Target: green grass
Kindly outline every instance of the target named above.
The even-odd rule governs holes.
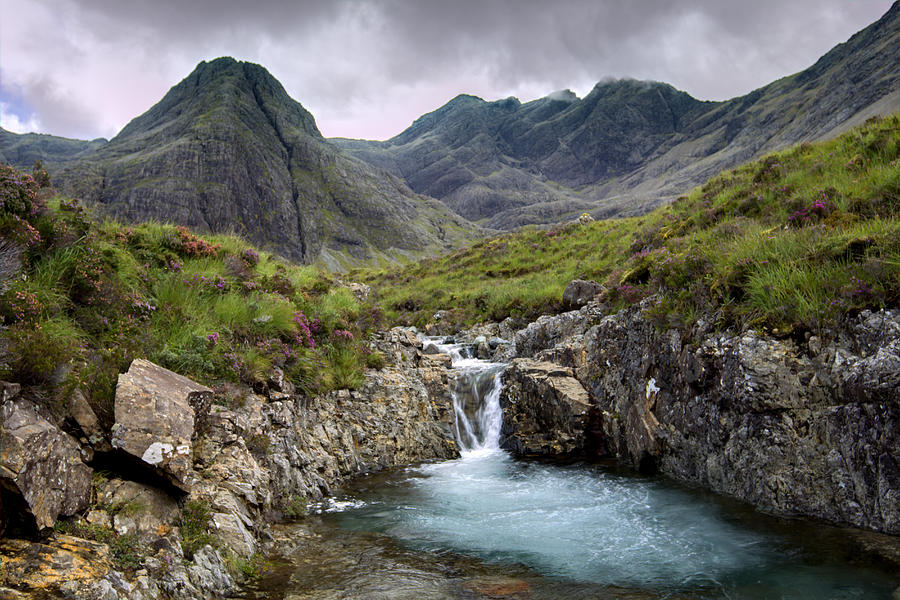
[[[365,365],[361,343],[370,324],[359,316],[368,314],[348,289],[336,286],[329,275],[309,267],[301,267],[256,249],[238,237],[226,235],[200,237],[183,228],[154,222],[128,227],[112,221],[95,221],[74,199],[54,197],[44,204],[43,193],[30,178],[0,164],[0,237],[27,245],[23,270],[0,284],[0,378],[45,388],[38,396],[48,398],[48,406],[60,405],[73,386],[82,388],[100,417],[110,424],[116,379],[135,358],[143,357],[211,386],[231,381],[254,385],[265,382],[273,367],[280,367],[300,390],[312,394],[343,386],[359,386]],[[341,335],[350,330],[352,342]]]
[[[900,116],[873,120],[827,143],[800,145],[722,173],[678,200],[643,217],[559,225],[548,230],[528,229],[483,241],[448,256],[382,271],[359,271],[352,274],[373,286],[377,301],[389,321],[423,326],[440,310],[450,310],[449,318],[461,326],[510,316],[530,318],[561,310],[561,294],[570,279],[594,279],[606,285],[602,297],[614,310],[655,295],[656,303],[647,312],[660,326],[689,325],[702,313],[714,318],[718,328],[768,327],[786,332],[818,329],[862,308],[896,307],[900,298]]]

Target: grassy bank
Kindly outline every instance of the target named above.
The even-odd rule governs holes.
[[[277,365],[299,387],[312,393],[360,385],[368,351],[358,341],[373,324],[373,312],[362,305],[350,291],[316,268],[292,265],[233,236],[198,236],[183,228],[153,223],[131,227],[93,220],[75,200],[54,196],[49,188],[40,188],[34,178],[0,165],[0,242],[5,247],[1,268],[0,378],[35,386],[47,407],[63,401],[72,388],[82,388],[102,419],[111,419],[116,378],[134,358],[143,357],[205,383],[224,388],[229,381],[260,385]]]
[[[647,313],[662,326],[691,325],[700,313],[714,319],[718,328],[767,327],[785,332],[819,329],[858,309],[898,306],[900,290],[900,116],[871,121],[829,142],[801,145],[723,173],[673,203],[642,217],[526,230],[485,241],[451,255],[395,269],[354,273],[373,285],[388,320],[422,325],[443,308],[460,324],[514,317],[531,317],[560,310],[561,295],[567,283],[576,277],[604,282],[603,299],[614,307],[624,307],[654,294],[658,302]]]

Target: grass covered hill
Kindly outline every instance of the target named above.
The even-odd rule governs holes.
[[[253,247],[238,237],[222,235],[200,237],[185,228],[151,222],[133,227],[91,219],[78,202],[39,187],[34,178],[0,164],[0,379],[24,383],[47,408],[57,408],[73,389],[81,388],[101,418],[111,422],[116,380],[134,358],[142,357],[223,390],[229,382],[262,385],[276,365],[301,389],[312,392],[360,385],[366,363],[377,364],[379,356],[370,354],[360,341],[374,324],[372,311],[364,307],[351,291],[317,268],[296,266]]]
[[[401,268],[356,274],[372,285],[389,320],[422,325],[443,308],[461,325],[513,316],[529,318],[560,310],[561,293],[572,278],[593,279],[605,284],[603,299],[613,307],[624,307],[654,295],[656,304],[647,312],[662,326],[690,326],[700,314],[712,317],[719,328],[767,327],[785,332],[818,329],[855,309],[899,306],[900,294],[900,115],[873,119],[829,142],[805,143],[716,176],[677,201],[642,217],[560,225],[548,229],[532,228],[486,240],[442,258],[431,259]]]

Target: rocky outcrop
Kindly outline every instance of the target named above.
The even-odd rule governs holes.
[[[504,415],[500,442],[502,447],[520,455],[562,456],[580,454],[584,452],[590,406],[588,394],[569,368],[529,359],[514,359],[504,374],[504,387],[500,400]]]
[[[565,288],[562,301],[564,307],[570,310],[577,309],[583,306],[596,297],[604,289],[603,285],[593,281],[576,279],[571,281]]]
[[[645,320],[639,307],[597,319],[597,305],[589,305],[578,311],[540,320],[516,335],[517,348],[570,367],[591,394],[593,443],[602,451],[643,470],[655,470],[782,514],[797,514],[897,535],[900,528],[900,311],[862,312],[839,331],[798,342],[765,336],[753,331],[728,335],[704,332],[701,322],[691,333],[672,330],[661,332]]]
[[[136,359],[132,364],[127,373],[120,375],[116,386],[115,407],[115,423],[112,429],[112,446],[131,456],[157,471],[178,487],[186,491],[190,491],[190,481],[193,477],[192,460],[192,441],[195,421],[194,406],[208,405],[213,395],[213,390],[142,359]]]
[[[54,534],[46,543],[36,543],[23,540],[0,539],[0,554],[4,556],[3,571],[3,584],[13,588],[26,589],[33,593],[44,593],[55,597],[57,592],[66,594],[70,597],[101,599],[117,595],[114,590],[117,582],[112,569],[107,545],[69,536]]]
[[[27,506],[28,513],[38,529],[51,527],[59,516],[68,516],[86,508],[90,499],[92,469],[83,463],[78,443],[39,414],[37,406],[27,400],[13,396],[16,387],[4,385],[3,400],[0,406],[0,483]]]
[[[395,328],[374,338],[371,350],[385,355],[385,368],[367,371],[363,385],[357,390],[340,390],[312,398],[297,394],[279,371],[273,371],[263,395],[248,388],[222,389],[212,401],[213,391],[146,361],[135,360],[128,372],[120,377],[115,406],[116,420],[112,441],[115,449],[152,466],[187,493],[183,498],[173,498],[171,486],[158,487],[152,477],[137,481],[127,479],[140,474],[130,467],[112,477],[105,471],[94,477],[91,506],[91,470],[81,462],[76,441],[68,437],[71,464],[57,465],[53,477],[83,475],[83,497],[77,504],[61,506],[43,515],[43,523],[52,525],[57,515],[79,514],[63,524],[64,530],[102,540],[94,541],[55,534],[41,541],[8,540],[0,544],[0,557],[9,568],[0,573],[0,594],[21,592],[107,600],[207,599],[229,597],[238,589],[228,561],[247,560],[262,549],[272,520],[303,513],[307,501],[320,499],[353,475],[412,462],[458,455],[453,435],[452,401],[448,388],[449,356],[425,354],[413,330]],[[4,412],[4,475],[20,463],[32,465],[28,452],[45,451],[62,443],[49,435],[65,436],[14,397],[18,386],[0,385]],[[76,399],[68,406],[69,418],[85,433],[93,424]],[[34,493],[43,494],[42,508],[51,506],[45,499],[67,488],[46,480]],[[183,548],[191,535],[190,550]],[[131,562],[122,567],[123,555]]]

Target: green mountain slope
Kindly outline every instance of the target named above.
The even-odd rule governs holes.
[[[105,144],[108,140],[101,138],[90,141],[72,139],[50,135],[30,133],[24,134],[16,134],[0,128],[0,161],[22,167],[29,167],[37,160],[56,165],[86,156]]]
[[[655,297],[645,312],[662,327],[681,326],[689,330],[701,317],[709,325],[724,328],[768,327],[783,332],[816,331],[861,308],[900,307],[900,113],[887,118],[876,118],[828,142],[803,143],[718,175],[679,199],[644,216],[583,223],[577,221],[547,229],[533,227],[476,243],[471,248],[397,269],[355,274],[371,285],[389,319],[424,326],[439,309],[448,311],[443,321],[462,325],[510,317],[532,318],[560,310],[564,287],[573,279],[591,279],[603,283],[602,299],[612,309]]]
[[[665,84],[626,80],[601,82],[582,100],[564,91],[523,105],[515,97],[490,103],[472,96],[458,96],[441,108],[418,119],[408,130],[385,142],[339,139],[334,141],[353,155],[401,176],[414,190],[437,197],[466,218],[497,228],[510,229],[523,224],[556,222],[588,210],[596,216],[639,214],[690,189],[718,171],[799,142],[827,139],[874,115],[890,114],[900,106],[900,75],[897,48],[900,43],[900,4],[895,3],[884,17],[827,53],[813,67],[728,102],[702,102]]]
[[[111,216],[128,221],[164,220],[205,231],[238,233],[257,244],[302,262],[319,262],[337,270],[360,261],[397,261],[445,250],[481,234],[478,229],[434,200],[412,193],[400,180],[347,156],[322,138],[310,113],[288,96],[279,82],[259,66],[224,58],[201,64],[149,111],[133,120],[116,137],[85,158],[63,164],[53,181]]]

